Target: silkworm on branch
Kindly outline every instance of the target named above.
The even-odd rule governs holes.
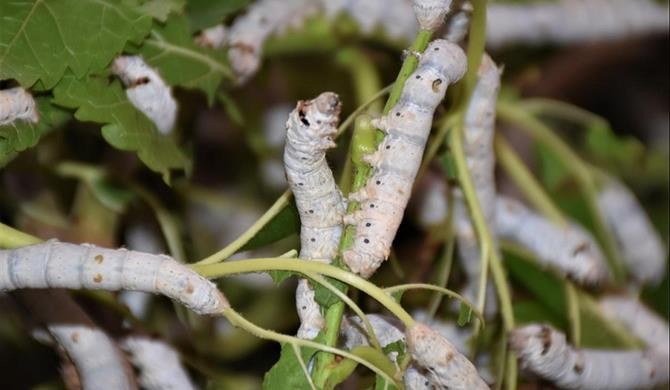
[[[441,26],[448,11],[452,0],[413,0],[412,3],[414,12],[418,21],[420,28],[424,30],[434,31]]]
[[[338,96],[331,92],[325,92],[312,100],[299,102],[296,108],[292,111],[286,124],[287,132],[284,156],[284,164],[289,185],[294,196],[301,221],[301,230],[300,234],[301,244],[300,257],[306,259],[322,259],[330,261],[336,256],[342,231],[342,221],[345,209],[342,195],[325,158],[325,151],[335,146],[333,139],[337,131],[341,104]],[[324,325],[319,306],[314,299],[314,293],[306,280],[301,280],[296,291],[296,303],[301,325],[298,336],[313,339]]]
[[[620,296],[610,295],[601,298],[599,305],[605,315],[619,321],[637,337],[645,342],[648,347],[657,349],[669,354],[670,335],[667,321],[642,304],[639,299],[627,296]]]
[[[198,314],[217,314],[230,305],[215,285],[195,272],[165,255],[155,255],[123,249],[108,249],[89,244],[76,245],[55,240],[50,240],[43,243],[10,250],[0,250],[0,291],[30,288],[58,288],[104,290],[113,291],[126,290],[141,291],[165,295],[178,301]]]
[[[437,106],[443,98],[448,86],[462,77],[466,67],[466,59],[462,50],[455,44],[442,40],[435,40],[429,44],[424,53],[420,55],[418,67],[407,80],[397,104],[386,115],[375,121],[374,125],[387,134],[374,153],[365,157],[366,161],[372,165],[373,172],[365,187],[356,193],[351,194],[350,199],[360,202],[360,210],[345,217],[345,223],[356,225],[356,235],[353,246],[343,253],[343,259],[352,271],[364,277],[370,277],[389,255],[391,245],[403,216],[431,127],[433,114]]]
[[[168,344],[162,341],[139,336],[129,336],[120,341],[121,348],[129,355],[131,363],[139,370],[138,380],[139,384],[146,390],[160,390],[169,389],[188,390],[196,388],[191,381],[185,369],[181,364],[178,353]]]
[[[603,255],[593,237],[585,230],[575,223],[569,223],[564,226],[557,225],[527,208],[516,200],[500,196],[495,202],[496,206],[496,231],[499,238],[505,239],[521,245],[535,255],[538,262],[542,265],[549,266],[561,273],[582,284],[598,284],[604,282],[608,277],[608,269]]]
[[[609,178],[608,182],[598,195],[598,205],[603,215],[607,225],[616,239],[627,267],[634,279],[640,283],[646,283],[659,284],[666,275],[666,252],[663,242],[643,209],[631,191],[614,178]]]
[[[426,370],[427,377],[431,379],[432,383],[442,388],[470,390],[481,389],[489,389],[488,385],[480,378],[474,365],[447,340],[438,333],[426,325],[417,322],[405,332],[408,350],[416,364]]]
[[[200,46],[212,49],[216,49],[220,48],[226,44],[229,36],[229,32],[226,26],[221,24],[204,29],[196,36],[195,41]]]
[[[37,110],[35,101],[30,93],[20,87],[16,87],[14,88],[0,90],[0,126],[11,124],[18,121],[23,121],[35,123],[39,122],[39,115]]]
[[[400,341],[405,342],[405,337],[402,324],[398,322],[393,318],[377,314],[367,314],[366,316],[381,347],[385,347],[390,344]],[[356,316],[343,317],[340,333],[340,342],[349,350],[361,345],[369,345],[368,336],[362,320]],[[389,358],[396,363],[398,352],[390,352]]]
[[[172,94],[170,86],[166,84],[156,70],[152,68],[139,56],[118,56],[112,64],[112,72],[120,78],[126,87],[126,94],[131,103],[154,123],[161,134],[170,134],[175,126],[177,111],[177,104]]]
[[[517,354],[522,368],[549,381],[562,388],[601,390],[650,388],[668,383],[668,368],[669,362],[667,349],[663,351],[654,349],[618,351],[608,350],[577,349],[567,344],[565,334],[549,326],[533,324],[513,330],[510,336],[510,346]]]

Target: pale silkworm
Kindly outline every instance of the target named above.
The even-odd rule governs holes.
[[[500,72],[493,60],[486,53],[482,58],[478,73],[478,78],[465,114],[463,137],[463,146],[466,164],[470,173],[484,219],[488,226],[494,226],[496,209],[495,202],[496,195],[495,180],[495,156],[493,148],[493,142],[495,131],[495,111],[497,95],[500,85]],[[456,194],[455,225],[460,261],[467,277],[467,284],[464,292],[467,299],[475,301],[479,287],[479,281],[481,270],[480,250],[473,224],[462,193],[459,190]],[[491,280],[486,288],[487,296],[485,308],[485,313],[489,318],[497,313],[497,300]]]
[[[427,376],[432,383],[442,388],[470,390],[481,389],[488,389],[489,387],[478,374],[475,366],[446,339],[426,325],[418,322],[406,330],[407,347],[414,361],[427,372]]]
[[[178,352],[168,344],[162,341],[139,336],[129,336],[120,341],[120,347],[128,354],[131,362],[139,370],[138,380],[139,384],[146,390],[188,390],[196,388],[193,384],[188,374],[182,365],[180,361]]]
[[[608,182],[598,195],[598,205],[605,219],[607,225],[612,232],[617,241],[628,269],[633,278],[640,283],[647,283],[658,284],[666,277],[666,252],[663,242],[643,209],[631,191],[614,178],[609,178]]]
[[[227,42],[229,32],[226,26],[222,24],[218,24],[220,25],[213,26],[203,30],[196,36],[195,41],[200,46],[213,49],[217,49],[223,47]]]
[[[343,259],[352,271],[366,278],[372,275],[389,254],[391,245],[403,216],[431,127],[434,111],[443,98],[447,88],[463,76],[466,66],[466,58],[461,48],[454,44],[443,40],[435,40],[429,44],[426,50],[420,55],[418,67],[407,79],[398,102],[387,114],[374,122],[375,126],[385,132],[386,136],[373,154],[366,156],[366,161],[371,164],[374,171],[363,189],[351,195],[350,200],[360,201],[360,210],[345,217],[345,223],[356,225],[356,235],[353,246],[343,253]]]
[[[608,317],[618,320],[636,336],[645,342],[648,347],[669,353],[670,335],[667,321],[646,307],[636,298],[625,296],[620,296],[610,295],[602,298],[599,302],[599,306]]]
[[[668,7],[651,0],[561,0],[554,2],[542,2],[518,4],[498,4],[487,8],[487,44],[491,47],[500,47],[510,44],[565,44],[589,41],[618,39],[653,32],[668,32]]]
[[[171,133],[175,125],[177,110],[177,103],[172,94],[171,87],[167,85],[155,69],[151,68],[140,56],[118,56],[112,64],[112,72],[120,78],[126,87],[126,94],[131,103],[154,123],[159,132],[163,134]]]
[[[288,182],[295,199],[301,222],[300,238],[301,242],[300,258],[325,260],[329,262],[336,256],[342,231],[342,220],[345,210],[344,202],[325,157],[325,151],[335,146],[333,139],[337,131],[341,106],[339,97],[331,92],[325,92],[312,100],[299,102],[289,116],[287,123],[287,138],[284,154],[284,165]],[[296,306],[302,324],[298,332],[299,337],[312,339],[317,335],[324,323],[319,306],[314,299],[314,293],[307,280],[301,280],[296,291]]]
[[[394,318],[376,314],[367,314],[366,316],[380,345],[384,347],[399,341],[405,343],[405,337],[402,324]],[[349,350],[361,345],[369,345],[368,334],[361,318],[354,316],[348,316],[343,319],[340,332],[340,342]],[[396,363],[398,352],[390,352],[388,357]]]
[[[233,69],[237,75],[239,82],[243,82],[256,72],[260,65],[263,47],[267,39],[274,35],[280,35],[290,28],[300,26],[308,16],[313,15],[318,9],[316,2],[309,0],[261,0],[250,6],[246,14],[236,19],[230,30],[228,58]]]
[[[124,290],[143,291],[167,296],[178,301],[198,314],[217,314],[230,306],[228,302],[216,286],[192,270],[165,255],[155,255],[123,249],[108,249],[89,244],[76,245],[55,240],[50,240],[43,243],[10,250],[0,250],[0,291],[30,288],[61,288],[117,291]]]
[[[596,284],[603,283],[608,277],[608,270],[605,259],[594,238],[585,230],[575,223],[569,223],[564,226],[557,225],[527,208],[519,202],[510,198],[500,197],[496,201],[496,230],[498,237],[519,244],[536,256],[536,260],[543,266],[548,266],[582,284]]]
[[[663,352],[654,349],[621,351],[578,349],[568,345],[564,334],[548,326],[533,324],[513,330],[510,336],[510,346],[517,354],[522,368],[549,381],[562,388],[575,389],[602,390],[651,388],[668,383],[668,368],[669,362],[667,350]]]
[[[421,29],[433,31],[441,26],[448,11],[452,0],[413,0],[413,9]]]
[[[11,124],[18,121],[23,121],[35,123],[39,122],[39,115],[37,110],[35,101],[30,93],[24,89],[19,87],[1,90],[0,91],[0,126]]]

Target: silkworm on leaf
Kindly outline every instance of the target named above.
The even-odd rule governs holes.
[[[139,370],[138,380],[139,384],[146,390],[163,390],[167,389],[184,390],[196,389],[179,359],[178,352],[168,344],[162,341],[139,336],[129,336],[121,340],[120,346],[129,355],[131,363]]]
[[[463,355],[446,339],[426,325],[418,322],[406,330],[407,348],[417,365],[425,369],[428,377],[434,384],[443,388],[468,390],[483,389],[489,389],[488,385],[480,378],[474,365]]]
[[[365,156],[373,168],[372,174],[364,188],[350,196],[350,199],[360,202],[360,210],[345,217],[345,223],[356,225],[356,235],[353,246],[343,253],[343,259],[350,269],[364,277],[370,277],[389,255],[391,245],[403,216],[431,127],[433,114],[437,106],[443,98],[448,86],[462,77],[466,67],[466,58],[462,50],[456,45],[443,40],[435,40],[429,44],[426,50],[420,55],[418,67],[406,81],[397,104],[386,115],[375,121],[374,125],[385,132],[386,136],[372,155]]]
[[[345,210],[343,198],[325,158],[325,151],[335,146],[333,139],[337,131],[341,106],[339,97],[331,92],[325,92],[312,100],[299,102],[296,108],[292,111],[286,124],[287,130],[284,158],[284,164],[289,185],[296,201],[301,223],[300,239],[301,243],[300,257],[304,259],[321,259],[329,262],[336,256],[342,231],[342,220]],[[301,281],[296,292],[296,302],[298,313],[301,319],[301,326],[297,336],[311,339],[316,336],[324,323],[319,306],[314,299],[314,294],[307,281]]]
[[[496,230],[498,237],[509,240],[522,246],[535,255],[538,262],[542,265],[549,266],[561,273],[582,284],[598,284],[604,282],[608,277],[608,270],[604,257],[595,240],[588,232],[575,223],[569,223],[564,226],[557,225],[527,208],[519,202],[510,198],[498,197],[496,201]]]
[[[35,123],[39,122],[39,115],[37,110],[35,101],[30,93],[20,87],[16,87],[14,88],[0,90],[0,126],[11,124],[17,121],[23,121]]]
[[[575,389],[603,390],[651,388],[668,383],[668,350],[660,351],[655,349],[618,351],[606,350],[578,349],[567,344],[565,335],[549,326],[533,324],[513,330],[510,336],[510,346],[517,354],[522,368],[549,381],[562,388]]]
[[[440,27],[444,21],[445,16],[449,10],[451,4],[451,0],[414,0],[412,1],[414,12],[421,28],[421,29],[433,31]]]
[[[120,78],[126,87],[126,94],[131,103],[154,123],[161,134],[170,134],[175,126],[177,111],[177,104],[172,94],[171,88],[164,81],[155,69],[151,68],[140,56],[118,56],[112,64],[112,72]]]
[[[230,306],[227,300],[215,285],[192,270],[165,255],[155,255],[123,249],[108,249],[89,244],[76,245],[55,240],[50,240],[43,243],[10,250],[0,250],[0,291],[30,288],[58,288],[104,290],[112,291],[127,290],[141,291],[165,295],[178,301],[198,314],[216,314]]]
[[[220,24],[207,28],[203,30],[196,36],[195,41],[200,46],[212,49],[216,49],[220,48],[226,44],[229,34],[228,30],[226,26],[222,24]]]
[[[620,296],[611,295],[603,297],[599,302],[599,305],[605,315],[619,321],[637,337],[645,342],[648,347],[657,349],[668,353],[670,341],[668,322],[642,304],[639,299],[627,296]]]
[[[666,252],[663,242],[643,209],[631,191],[614,178],[609,178],[608,182],[598,195],[597,202],[608,227],[612,232],[616,239],[627,267],[634,279],[641,283],[659,284],[666,275]]]

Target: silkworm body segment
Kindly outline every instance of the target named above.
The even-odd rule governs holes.
[[[11,89],[0,90],[0,126],[10,124],[16,121],[25,121],[35,123],[39,122],[39,115],[37,110],[35,101],[30,93],[21,87],[9,88]]]

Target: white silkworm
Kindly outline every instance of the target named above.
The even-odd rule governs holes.
[[[199,35],[195,39],[196,43],[201,46],[207,48],[216,49],[220,48],[226,44],[229,34],[229,32],[226,26],[222,24],[220,24],[208,28],[201,31]]]
[[[496,201],[496,230],[499,237],[519,244],[534,254],[541,265],[549,266],[582,284],[598,284],[606,280],[608,276],[608,269],[603,255],[593,237],[585,230],[575,223],[569,223],[564,226],[554,224],[545,218],[533,212],[517,201],[509,198],[499,197]]]
[[[377,314],[367,314],[366,316],[372,328],[377,339],[383,348],[390,344],[400,341],[405,342],[405,336],[402,330],[402,325],[393,318]],[[361,345],[369,345],[367,332],[362,320],[356,316],[348,316],[343,319],[340,334],[341,337],[340,342],[349,350]],[[390,352],[389,357],[394,363],[397,359],[397,352]]]
[[[126,290],[142,291],[165,295],[178,301],[198,314],[218,314],[230,304],[216,286],[195,272],[165,255],[155,255],[123,249],[108,249],[89,244],[78,245],[50,240],[43,243],[10,250],[0,250],[0,291],[27,288],[57,288],[107,290],[111,291]]]
[[[121,353],[110,338],[102,331],[93,327],[82,325],[50,324],[46,327],[58,344],[64,349],[76,368],[83,390],[106,389],[136,389],[131,377],[126,372]]]
[[[623,38],[637,34],[656,32],[664,32],[668,30],[668,7],[651,0],[561,0],[554,2],[544,2],[517,4],[498,4],[487,8],[487,44],[491,47],[499,47],[514,43],[539,44],[549,43],[566,44],[578,42]]]
[[[180,361],[178,352],[168,344],[162,341],[139,336],[130,336],[123,339],[120,344],[122,349],[128,354],[131,362],[139,370],[138,380],[139,384],[146,390],[188,390],[196,388],[191,381],[186,371]]]
[[[273,35],[280,35],[291,27],[299,26],[308,17],[317,11],[317,4],[310,0],[261,0],[250,6],[246,14],[236,19],[230,30],[228,55],[231,66],[237,75],[239,82],[243,82],[256,72],[259,67],[262,54],[262,50],[266,40]]]
[[[287,122],[287,138],[284,154],[284,163],[288,182],[295,199],[301,222],[301,230],[300,234],[301,244],[300,257],[304,259],[321,259],[330,262],[337,253],[342,230],[342,220],[345,210],[344,202],[325,157],[325,151],[335,146],[333,139],[337,131],[341,106],[339,97],[331,92],[326,92],[309,101],[300,101],[291,113]],[[314,294],[307,281],[301,281],[296,292],[296,305],[301,321],[298,337],[314,338],[323,325],[320,308],[314,299]]]
[[[413,9],[421,29],[433,31],[440,27],[442,24],[451,4],[451,0],[413,0]]]
[[[635,280],[641,283],[650,282],[654,284],[660,283],[666,275],[666,252],[663,242],[643,209],[631,191],[615,179],[611,178],[598,195],[598,205],[608,226],[617,240],[628,269]]]
[[[619,321],[624,325],[636,336],[645,342],[648,347],[657,349],[669,354],[670,335],[667,321],[643,305],[638,299],[632,297],[611,295],[601,298],[599,305],[604,314]]]
[[[436,385],[450,389],[461,389],[465,390],[488,389],[488,385],[480,378],[474,365],[463,355],[446,339],[426,325],[418,322],[406,330],[406,337],[408,350],[416,363],[427,371],[427,377]]]
[[[644,350],[616,351],[581,349],[574,348],[567,344],[565,335],[549,326],[533,324],[513,330],[510,337],[510,346],[517,354],[522,368],[552,382],[559,387],[573,389],[605,390],[651,388],[668,382],[668,352],[651,349]]]
[[[39,122],[39,115],[37,110],[35,101],[30,93],[24,89],[19,87],[1,90],[0,91],[0,126],[11,124],[17,121],[25,121],[35,123]]]
[[[172,94],[170,86],[166,84],[156,70],[152,68],[139,56],[118,56],[112,64],[112,72],[120,78],[126,87],[126,94],[131,103],[154,123],[161,134],[170,134],[175,126],[177,111],[177,104]]]
[[[463,76],[466,66],[466,59],[462,50],[455,44],[442,40],[435,40],[429,44],[424,53],[420,55],[418,67],[406,81],[397,104],[387,114],[374,122],[375,126],[387,134],[374,154],[366,156],[366,160],[373,168],[373,172],[364,188],[350,196],[350,199],[360,202],[360,210],[345,217],[345,223],[356,225],[356,235],[353,246],[343,253],[343,259],[352,271],[364,277],[370,277],[389,255],[391,245],[401,221],[410,195],[414,179],[420,164],[427,138],[430,131],[434,111],[443,98],[448,85],[454,83]]]

